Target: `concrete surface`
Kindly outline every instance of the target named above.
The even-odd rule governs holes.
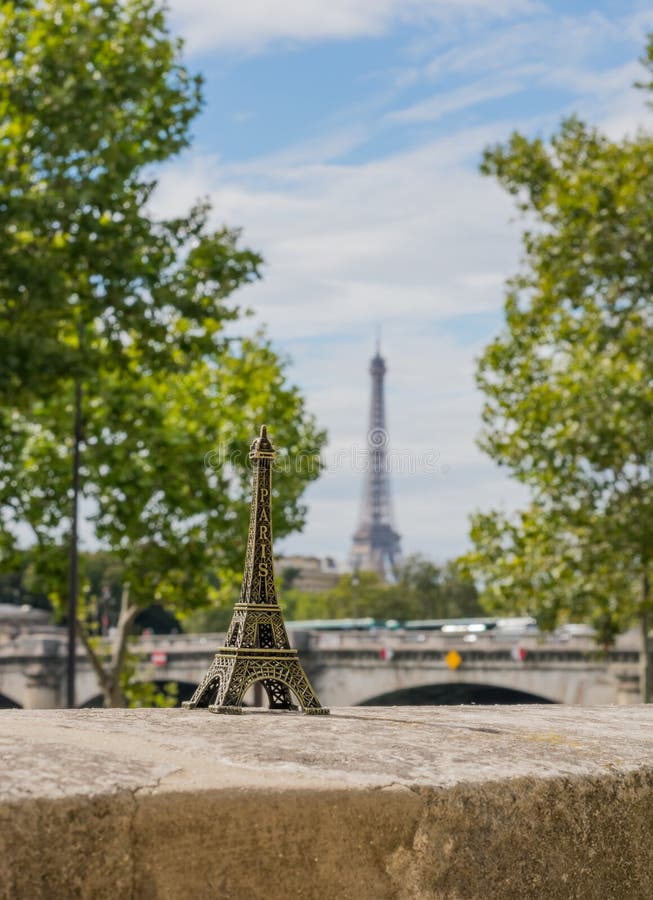
[[[0,711],[0,899],[5,900],[66,900],[70,898],[146,900],[284,898],[481,900],[568,900],[650,900],[653,896],[653,707],[466,707],[336,708],[328,718],[252,711],[241,716],[216,716],[202,710],[148,710]]]

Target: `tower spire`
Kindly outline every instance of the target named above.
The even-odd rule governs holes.
[[[388,459],[387,455],[388,435],[386,427],[384,393],[385,361],[380,354],[380,332],[377,330],[377,350],[369,365],[372,382],[369,427],[367,438],[367,461],[363,500],[359,525],[353,537],[351,562],[354,569],[374,571],[384,580],[400,558],[400,536],[393,528],[390,494]]]

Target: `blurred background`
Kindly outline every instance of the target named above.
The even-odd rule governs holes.
[[[222,640],[239,594],[249,513],[249,444],[265,421],[276,446],[273,509],[278,594],[291,634],[323,703],[648,702],[652,694],[653,418],[653,143],[650,136],[653,13],[647,3],[538,0],[443,0],[244,3],[216,0],[23,0],[0,7],[0,706],[175,705],[189,697]]]

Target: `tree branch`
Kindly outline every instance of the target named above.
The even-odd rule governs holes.
[[[103,665],[99,655],[92,645],[90,637],[88,633],[84,622],[78,618],[77,621],[79,637],[86,651],[92,666],[98,678],[101,688],[105,694],[110,688],[110,677],[107,673]]]
[[[124,665],[131,628],[140,608],[136,605],[129,603],[130,584],[125,583],[121,595],[121,607],[116,629],[110,672],[114,684],[118,683]]]

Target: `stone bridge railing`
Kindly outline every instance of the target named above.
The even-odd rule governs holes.
[[[626,704],[638,701],[638,670],[639,654],[635,642],[624,637],[608,654],[601,654],[589,638],[559,643],[530,636],[502,641],[485,637],[469,643],[458,637],[429,636],[422,640],[399,632],[383,631],[372,633],[291,632],[306,669],[324,705],[356,705],[374,700],[380,704],[433,703],[433,689],[446,689],[453,703],[461,684],[522,693],[522,698],[573,704]],[[62,630],[44,627],[0,643],[0,692],[9,702],[30,708],[49,708],[63,705],[66,643]],[[178,681],[185,696],[201,678],[224,635],[187,635],[143,636],[133,644],[141,658],[140,669],[143,680]],[[81,646],[78,655],[77,702],[81,706],[98,697],[99,688]]]

